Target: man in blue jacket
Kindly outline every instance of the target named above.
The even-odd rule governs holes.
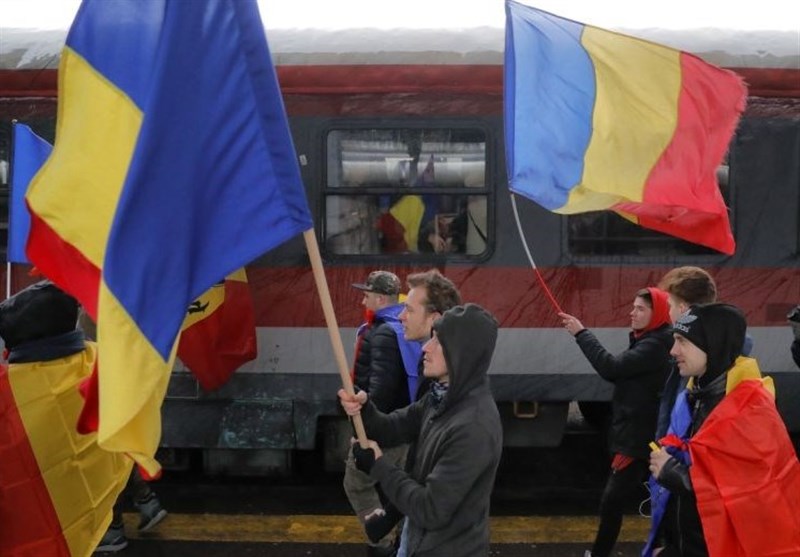
[[[355,387],[368,394],[380,411],[388,412],[409,405],[416,387],[417,367],[421,352],[421,343],[406,340],[399,316],[404,307],[398,300],[401,286],[399,278],[393,273],[381,269],[371,273],[364,283],[353,284],[353,287],[363,292],[362,304],[365,309],[366,319],[357,332],[353,377]],[[362,524],[374,517],[384,514],[381,494],[376,488],[376,481],[357,469],[351,452],[346,462],[343,486],[353,509]],[[392,556],[394,552],[393,540],[388,535],[376,541],[369,541],[368,553],[370,557]],[[400,445],[387,451],[387,458],[399,466],[403,466],[409,445]]]

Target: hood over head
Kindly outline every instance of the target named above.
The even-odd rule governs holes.
[[[19,345],[68,333],[76,329],[79,307],[77,300],[59,288],[49,280],[44,280],[27,287],[0,304],[0,334],[7,349],[12,350]]]
[[[645,333],[652,331],[666,324],[671,324],[669,312],[668,293],[656,287],[648,287],[645,289],[649,292],[652,304],[652,315],[650,320],[646,327],[640,331],[634,331],[634,335],[638,338]]]
[[[446,405],[451,406],[468,392],[487,381],[487,373],[490,365],[497,339],[498,324],[494,317],[479,305],[471,303],[451,308],[433,323],[433,328],[442,347],[448,370],[449,382]]]

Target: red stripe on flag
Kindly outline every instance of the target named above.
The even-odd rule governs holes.
[[[682,75],[681,90],[678,103],[678,122],[672,140],[654,167],[645,185],[642,210],[631,210],[639,219],[640,225],[713,248],[730,255],[735,252],[735,242],[731,231],[727,210],[716,179],[716,169],[722,161],[740,116],[745,107],[746,89],[738,76],[732,72],[711,66],[696,57],[682,53],[680,58]],[[618,208],[626,212],[631,208],[621,204]]]
[[[69,549],[63,536],[61,526],[46,485],[42,477],[14,398],[6,366],[0,366],[0,554],[4,557],[29,557],[35,555],[54,557],[70,557]]]
[[[37,268],[49,279],[81,302],[88,314],[96,321],[97,317],[97,305],[100,277],[100,271],[77,249],[63,240],[46,222],[33,212],[28,204],[29,211],[31,215],[31,226],[26,251],[28,258],[32,261],[36,261]]]

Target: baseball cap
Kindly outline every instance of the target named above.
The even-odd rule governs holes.
[[[352,284],[353,287],[367,292],[395,296],[400,293],[401,285],[399,278],[393,273],[386,271],[379,270],[370,273],[365,283],[356,283]]]

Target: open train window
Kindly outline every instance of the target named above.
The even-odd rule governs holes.
[[[623,255],[646,256],[715,255],[719,255],[718,251],[639,226],[612,211],[597,211],[568,216],[568,249],[570,254],[580,256]],[[729,172],[728,154],[717,172],[717,181],[726,204],[730,209]]]
[[[484,255],[488,245],[488,192],[486,181],[486,133],[477,129],[370,129],[331,130],[327,135],[324,244],[328,253],[339,255],[427,254],[469,258]]]

